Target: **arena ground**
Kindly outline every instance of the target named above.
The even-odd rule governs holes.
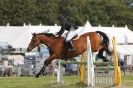
[[[86,88],[88,87],[83,87],[83,86],[79,84],[79,77],[75,76],[65,76],[64,78],[64,82],[63,84],[59,83],[61,84],[58,83],[57,85],[56,81],[56,77],[51,76],[47,76],[45,77],[36,78],[32,77],[18,77],[20,78],[14,77],[1,77],[0,80],[0,88]],[[122,76],[122,84],[121,88],[133,88],[133,75],[125,75],[127,76]],[[102,87],[95,87],[98,88],[104,88]],[[109,87],[104,87],[107,88]]]

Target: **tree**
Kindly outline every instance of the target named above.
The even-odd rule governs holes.
[[[27,23],[26,24],[30,23],[34,25],[40,24],[41,23],[45,25],[55,25],[53,24],[57,23],[57,18],[60,14],[64,16],[70,21],[76,24],[76,25],[83,26],[88,19],[92,25],[95,26],[99,25],[100,24],[104,26],[113,26],[111,25],[119,26],[123,26],[128,25],[128,26],[132,31],[133,29],[133,24],[132,26],[133,18],[133,8],[130,8],[126,5],[128,4],[123,3],[122,0],[0,0],[0,25],[5,25],[8,23],[10,23],[10,25],[23,25],[23,23]],[[130,3],[131,0],[129,0]]]
[[[36,14],[36,18],[42,23],[46,25],[53,25],[57,22],[58,10],[58,6],[59,0],[53,0],[55,1],[51,0],[38,0],[36,3],[36,4],[38,8],[38,13]]]

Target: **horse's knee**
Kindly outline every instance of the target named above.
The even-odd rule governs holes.
[[[44,61],[44,66],[48,66],[51,62],[51,60],[47,59]]]

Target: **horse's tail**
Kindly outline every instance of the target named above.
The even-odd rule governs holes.
[[[105,46],[105,49],[108,54],[109,54],[113,53],[109,50],[109,47],[110,41],[108,37],[105,33],[100,31],[97,31],[95,32],[101,35],[103,39],[102,40],[102,45]]]
[[[107,47],[109,44],[109,40],[108,36],[104,33],[100,31],[96,31],[96,33],[98,33],[103,37],[102,44],[106,45]]]

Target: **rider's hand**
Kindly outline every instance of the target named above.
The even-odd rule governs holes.
[[[60,36],[56,34],[55,37],[59,37]]]

